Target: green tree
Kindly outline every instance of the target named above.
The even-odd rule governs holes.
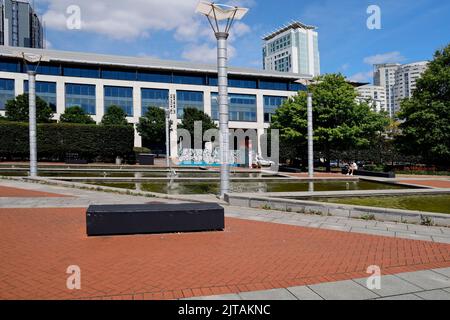
[[[151,143],[152,145],[161,146],[165,144],[165,112],[163,109],[156,107],[149,107],[147,111],[144,116],[140,118],[136,128],[141,137],[145,140]]]
[[[417,82],[417,87],[410,99],[404,100],[401,104],[401,110],[397,116],[405,121],[399,126],[402,133],[397,140],[400,150],[406,154],[411,155],[420,155],[428,164],[449,165],[450,153],[450,43],[447,47],[435,53],[434,60],[430,62],[428,68]]]
[[[29,94],[21,94],[14,99],[7,101],[5,105],[6,117],[7,121],[22,122],[29,122]],[[47,102],[37,96],[36,99],[36,121],[39,123],[48,123],[52,122],[53,112]]]
[[[65,112],[60,116],[60,122],[63,123],[68,123],[87,124],[95,124],[95,122],[91,117],[91,116],[85,113],[84,109],[78,106],[74,106],[72,107],[66,108]]]
[[[183,117],[181,123],[179,127],[186,130],[190,132],[191,136],[194,137],[194,126],[195,122],[202,122],[202,134],[204,134],[207,130],[212,129],[218,129],[217,125],[214,122],[209,115],[198,109],[194,108],[186,108],[184,110]]]
[[[106,125],[128,125],[127,116],[126,112],[120,107],[115,105],[111,105],[107,110],[102,119],[101,124]]]
[[[339,74],[329,74],[317,78],[316,83],[309,86],[309,90],[313,95],[313,106],[315,150],[326,159],[327,170],[330,171],[330,161],[334,151],[337,151],[368,148],[377,135],[388,125],[388,120],[385,114],[376,113],[366,102],[357,103],[356,99],[357,94],[353,86],[346,82],[345,78]],[[280,150],[305,158],[307,150],[307,92],[299,92],[298,95],[286,101],[274,114],[271,129],[280,129]]]

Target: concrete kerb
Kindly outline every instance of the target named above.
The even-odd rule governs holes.
[[[270,210],[279,210],[288,212],[292,212],[328,216],[337,216],[341,217],[383,221],[388,221],[404,223],[412,223],[428,225],[433,225],[450,227],[450,214],[445,214],[428,212],[381,208],[329,203],[301,200],[285,199],[244,194],[227,194],[225,199],[231,206],[237,206]],[[442,190],[434,189],[429,191],[435,191],[441,193],[450,193],[449,189]]]
[[[67,187],[68,188],[79,189],[91,191],[98,191],[114,193],[125,195],[144,196],[144,197],[165,199],[172,200],[201,203],[204,202],[211,202],[206,200],[198,199],[191,197],[187,201],[186,197],[163,194],[151,192],[124,189],[104,186],[98,186],[74,182],[70,182],[50,179],[43,178],[15,177],[1,177],[0,175],[0,179],[23,181],[34,183],[50,185]]]

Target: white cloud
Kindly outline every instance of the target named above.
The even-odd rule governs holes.
[[[77,5],[81,8],[82,31],[93,32],[117,39],[134,39],[138,37],[144,37],[153,31],[164,30],[169,31],[178,29],[191,24],[197,14],[195,12],[195,7],[198,2],[197,0],[129,0],[125,1],[121,0],[42,0],[48,4],[48,9],[44,14],[44,20],[48,28],[62,30],[67,29],[67,19],[69,15],[65,12],[70,5]]]
[[[405,57],[401,55],[399,51],[393,51],[395,52],[390,52],[382,54],[378,54],[373,56],[371,56],[364,58],[364,63],[371,65],[377,64],[390,63],[396,63],[401,62],[405,60]]]
[[[200,45],[194,44],[188,45],[182,53],[182,58],[194,62],[209,63],[214,64],[217,60],[217,50],[215,46],[211,46],[205,43]],[[228,54],[229,60],[235,56],[236,52],[235,48],[230,44],[228,47]]]
[[[356,82],[371,82],[371,78],[373,77],[373,71],[366,71],[368,72],[363,72],[357,73],[349,77],[348,80]]]
[[[47,6],[47,10],[43,15],[47,28],[63,31],[67,29],[67,22],[70,15],[67,12],[67,8],[74,5],[80,7],[81,17],[81,32],[87,32],[101,35],[114,39],[126,41],[149,37],[153,32],[164,31],[172,32],[175,40],[186,43],[182,56],[186,60],[208,62],[215,61],[215,49],[216,39],[206,19],[194,11],[199,0],[94,0],[41,0]],[[233,26],[230,37],[230,43],[249,33],[252,29],[243,22],[237,21]],[[248,7],[256,5],[255,0],[232,0],[224,3],[228,4]],[[231,45],[230,50],[230,56],[235,55],[236,51]]]
[[[52,44],[49,40],[47,40],[46,38],[45,43],[44,45],[46,49],[51,49],[53,45]]]

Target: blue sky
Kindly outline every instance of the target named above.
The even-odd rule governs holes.
[[[353,80],[371,81],[372,62],[408,62],[431,59],[435,50],[450,43],[450,1],[426,0],[376,0],[372,1],[358,0],[319,0],[309,1],[287,0],[233,0],[227,2],[250,7],[250,11],[243,21],[237,24],[230,39],[231,65],[262,68],[261,37],[293,19],[318,27],[322,73],[341,72]],[[78,0],[35,0],[35,5],[46,23],[48,45],[51,49],[80,51],[137,56],[148,56],[167,59],[208,62],[214,61],[215,53],[214,40],[204,17],[194,13],[197,0]],[[370,30],[365,26],[368,16],[366,12],[368,5],[378,5],[381,10],[382,30]],[[81,29],[70,30],[67,26],[68,17],[75,17],[66,11],[71,4],[80,7]]]

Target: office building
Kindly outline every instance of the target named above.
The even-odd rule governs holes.
[[[386,100],[387,102],[385,88],[381,86],[369,85],[364,85],[356,88],[358,95],[358,101],[364,101],[368,102],[371,107],[376,111],[379,112],[383,111],[387,111]]]
[[[185,108],[198,108],[211,116],[214,121],[219,119],[217,97],[217,66],[175,61],[167,61],[141,57],[129,57],[35,49],[24,49],[27,53],[43,55],[50,61],[41,64],[38,70],[36,91],[39,96],[48,102],[55,112],[57,120],[67,107],[80,106],[99,123],[107,108],[112,104],[120,106],[128,115],[128,122],[136,124],[149,106],[168,108],[170,101],[176,101],[175,107],[170,116],[173,123],[179,122]],[[297,81],[310,79],[309,75],[304,75],[231,67],[229,71],[230,129],[256,129],[259,138],[270,125],[271,116],[284,100],[307,88]],[[17,58],[17,49],[10,47],[0,47],[0,114],[5,114],[4,107],[7,100],[28,91],[26,68],[20,58]],[[175,129],[171,134],[171,155],[177,154],[177,133]],[[142,138],[136,133],[135,146],[142,146]]]
[[[412,93],[416,87],[416,82],[417,80],[427,68],[427,62],[423,61],[404,65],[398,64],[380,64],[374,65],[374,85],[384,87],[386,92],[386,102],[387,110],[391,118],[394,118],[397,113],[399,112],[402,99],[411,97]]]
[[[40,19],[28,1],[24,0],[0,0],[0,7],[1,11],[0,20],[0,45],[17,47],[40,48],[44,48],[44,31]]]
[[[263,70],[276,71],[310,75],[314,77],[320,75],[320,58],[318,37],[317,28],[313,26],[309,26],[299,22],[293,22],[288,25],[281,28],[263,38]]]

